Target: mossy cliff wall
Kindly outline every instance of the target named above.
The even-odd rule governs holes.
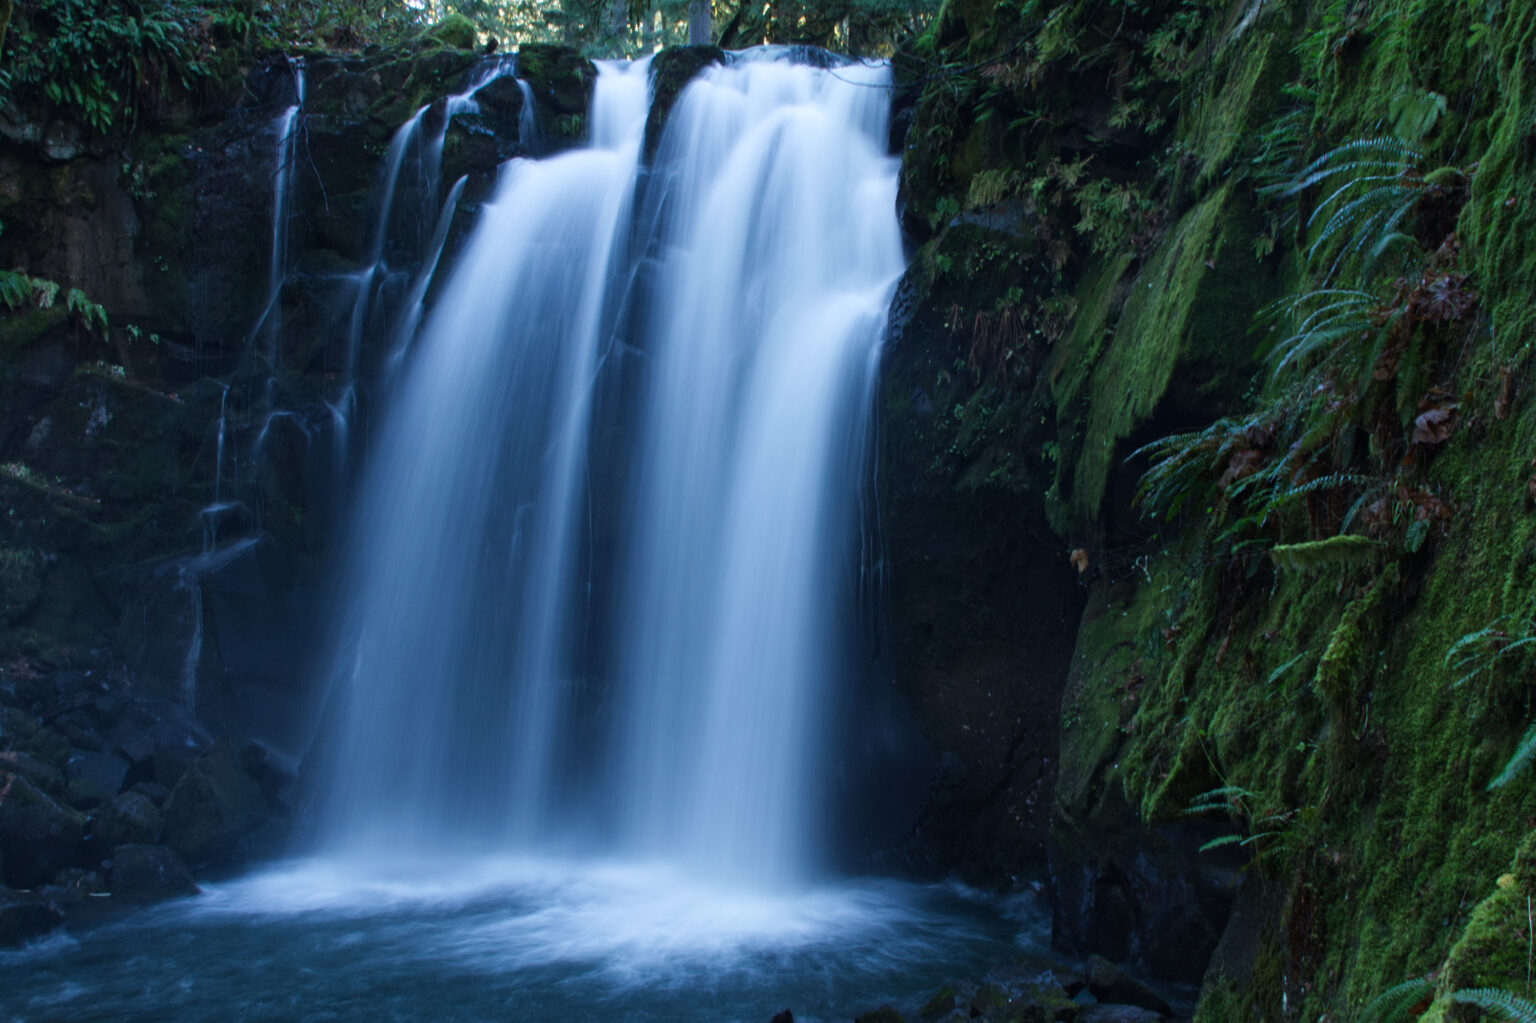
[[[1520,641],[1536,630],[1536,404],[1530,399],[1536,124],[1536,16],[1523,5],[1411,0],[1378,3],[949,3],[935,27],[898,60],[915,102],[905,140],[903,224],[921,248],[906,285],[884,398],[886,499],[896,575],[897,644],[921,611],[940,637],[970,636],[1012,675],[1005,685],[943,674],[919,657],[897,663],[911,701],[958,699],[957,717],[1048,715],[1056,735],[1047,828],[1058,944],[1140,963],[1155,973],[1203,980],[1199,1019],[1353,1019],[1376,992],[1435,970],[1435,1017],[1476,1012],[1449,999],[1458,987],[1525,988],[1529,851],[1536,785],[1528,771],[1491,790],[1532,721],[1532,668]],[[1304,325],[1327,288],[1365,293],[1363,314],[1326,338]],[[1052,605],[1076,623],[1065,662],[1032,651],[1025,631]],[[969,747],[921,715],[937,748],[965,762]],[[972,507],[997,509],[978,534],[976,530]],[[1374,172],[1385,189],[1356,206]],[[985,859],[961,847],[950,863]]]

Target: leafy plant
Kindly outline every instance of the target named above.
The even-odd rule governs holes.
[[[72,112],[93,128],[102,133],[131,119],[139,104],[159,90],[169,76],[187,90],[207,72],[201,61],[201,49],[186,27],[199,21],[199,10],[185,0],[147,0],[131,5],[121,0],[22,0],[8,45],[13,89],[35,89],[52,105]]]
[[[1244,787],[1228,785],[1212,789],[1197,796],[1183,812],[1186,817],[1214,813],[1224,813],[1241,821],[1249,821],[1249,833],[1221,835],[1203,844],[1198,851],[1204,852],[1231,845],[1244,847],[1270,839],[1281,838],[1299,815],[1299,810],[1275,810],[1264,812],[1254,809],[1260,805],[1260,796]]]
[[[1505,660],[1511,659],[1522,651],[1529,653],[1536,644],[1536,633],[1527,632],[1512,634],[1504,625],[1510,621],[1510,616],[1504,615],[1482,628],[1461,636],[1448,649],[1444,659],[1445,666],[1461,673],[1453,685],[1460,686]]]
[[[1365,1006],[1359,1018],[1360,1023],[1405,1023],[1415,1015],[1415,1010],[1421,1010],[1432,998],[1435,985],[1429,977],[1409,979],[1388,989]]]
[[[1333,257],[1322,276],[1325,283],[1335,278],[1347,258],[1363,257],[1370,264],[1394,244],[1409,239],[1398,230],[1424,192],[1425,180],[1420,167],[1421,153],[1397,137],[1386,137],[1351,140],[1324,153],[1283,185],[1271,186],[1267,191],[1282,198],[1298,198],[1318,188],[1323,194],[1305,221],[1308,230],[1316,230],[1304,255],[1313,267]]]
[[[1372,326],[1372,313],[1381,303],[1373,293],[1356,289],[1325,288],[1298,293],[1280,300],[1260,311],[1260,322],[1276,326],[1289,321],[1291,331],[1271,347],[1270,359],[1275,362],[1275,375],[1288,368],[1311,365],[1316,357],[1327,358],[1339,350],[1338,342],[1343,339],[1360,336]]]
[[[1506,990],[1494,988],[1476,988],[1454,991],[1449,998],[1454,1002],[1475,1006],[1487,1012],[1499,1015],[1509,1023],[1536,1023],[1536,1003]]]

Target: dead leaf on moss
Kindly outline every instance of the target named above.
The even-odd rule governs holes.
[[[1419,414],[1415,419],[1412,440],[1415,444],[1434,445],[1445,443],[1455,428],[1454,407],[1437,406],[1429,409]]]

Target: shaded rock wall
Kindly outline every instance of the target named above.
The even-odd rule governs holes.
[[[919,249],[905,294],[939,296],[894,342],[883,477],[890,491],[942,492],[935,509],[964,509],[977,491],[1009,501],[1010,519],[961,537],[890,529],[898,616],[904,572],[957,621],[986,623],[1018,598],[974,599],[977,581],[1017,560],[1042,519],[1059,558],[1073,551],[1083,587],[1057,576],[1052,599],[1074,619],[1066,667],[1026,663],[1024,637],[977,627],[971,652],[1023,673],[1008,686],[949,686],[915,654],[896,663],[898,683],[954,716],[1010,715],[1059,704],[1059,740],[1048,843],[1057,943],[1185,978],[1205,970],[1199,1019],[1351,1018],[1376,992],[1435,969],[1433,1018],[1457,1018],[1446,1000],[1455,988],[1482,984],[1520,991],[1533,782],[1524,771],[1492,789],[1529,726],[1529,661],[1498,653],[1532,633],[1529,397],[1529,60],[1531,14],[1442,0],[1385,5],[1151,4],[1134,9],[1084,3],[948,4],[937,25],[899,60],[918,99],[904,144],[903,223]],[[1308,225],[1327,189],[1274,190],[1341,144],[1407,155],[1388,174],[1404,203],[1395,262],[1307,257],[1332,211]],[[1256,315],[1272,300],[1312,302],[1321,287],[1370,288],[1374,319],[1335,337],[1290,378],[1264,356],[1292,327]],[[1192,458],[1177,511],[1146,515],[1132,503],[1150,460],[1140,446],[1185,429]],[[1456,294],[1457,309],[1434,323],[1406,311],[1413,294]],[[943,714],[919,718],[946,759],[964,763],[966,745],[942,734]],[[938,429],[948,460],[912,459],[913,438]],[[936,862],[964,866],[990,851],[964,840]],[[1272,505],[1234,484],[1268,469]],[[968,590],[920,568],[931,551]],[[1386,358],[1353,345],[1385,337]],[[895,497],[890,522],[916,517]]]

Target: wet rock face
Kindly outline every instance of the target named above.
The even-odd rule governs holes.
[[[49,933],[63,923],[64,915],[57,905],[40,898],[12,893],[0,888],[0,948],[17,945]]]
[[[267,801],[260,784],[247,769],[254,759],[259,766],[260,751],[225,737],[215,741],[182,775],[164,806],[164,843],[194,865],[227,862],[243,851],[245,841],[268,821]]]
[[[665,49],[652,60],[650,71],[652,82],[652,100],[646,123],[643,150],[646,161],[655,156],[667,117],[684,87],[708,66],[725,62],[724,53],[720,48],[711,46],[683,46]]]
[[[0,773],[0,853],[3,857],[4,882],[12,887],[25,888],[48,881],[60,870],[74,863],[78,855],[84,831],[84,817],[79,812],[60,804],[18,774]]]
[[[164,846],[143,844],[129,844],[118,847],[114,852],[109,877],[109,888],[114,898],[134,902],[157,901],[178,896],[197,894],[199,890],[184,862],[174,851]]]
[[[534,95],[538,127],[550,151],[571,147],[586,138],[586,117],[597,76],[596,66],[572,48],[543,44],[527,44],[518,50],[518,75],[528,82]]]
[[[913,836],[902,851],[908,865],[933,874],[956,870],[973,883],[1012,886],[1043,878],[1061,693],[1065,685],[1082,598],[1081,584],[1047,523],[1044,492],[1048,482],[1019,452],[1040,449],[1048,438],[1033,434],[1042,415],[1029,413],[1024,398],[977,400],[967,360],[971,339],[952,330],[950,308],[962,300],[988,306],[1018,279],[1007,274],[966,271],[967,252],[1006,252],[1008,265],[1039,269],[1024,232],[967,224],[950,232],[950,269],[938,273],[918,262],[907,273],[895,298],[883,371],[879,465],[882,540],[889,573],[889,646],[894,687],[935,755],[929,792]]]
[[[78,749],[72,751],[65,767],[67,783],[67,796],[70,804],[82,809],[88,809],[113,799],[122,789],[130,766],[124,761],[110,754]]]
[[[163,822],[160,811],[150,797],[140,792],[128,792],[118,796],[89,816],[87,842],[104,859],[112,857],[119,846],[158,843],[163,830]]]

